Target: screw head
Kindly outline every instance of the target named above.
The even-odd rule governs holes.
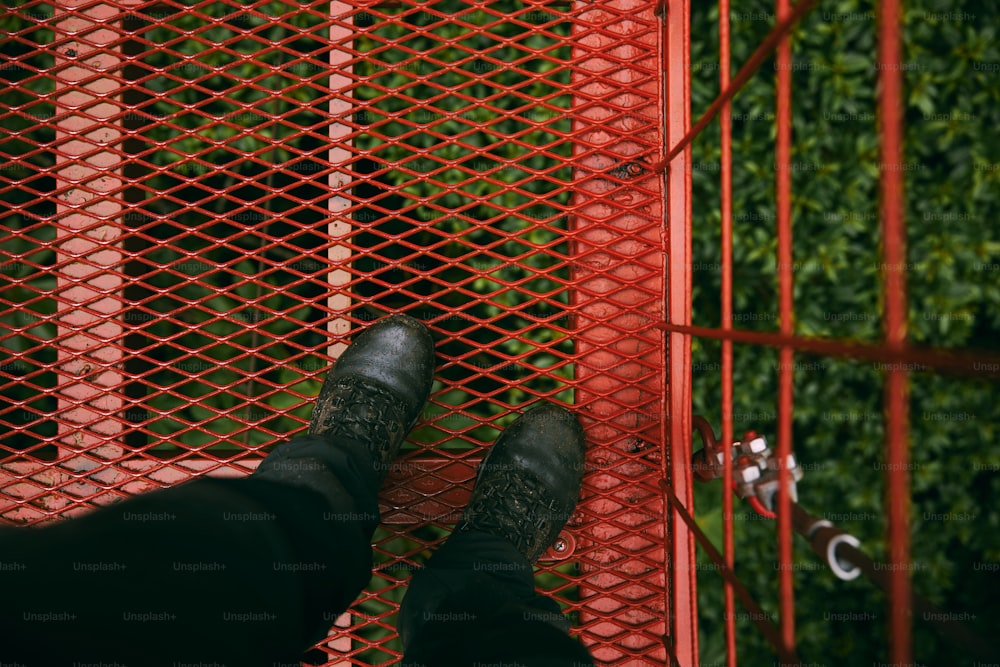
[[[565,539],[560,537],[561,538],[557,538],[552,547],[556,553],[563,553],[567,551],[569,545]]]

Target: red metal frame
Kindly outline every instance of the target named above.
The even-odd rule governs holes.
[[[691,201],[690,144],[683,139],[690,131],[690,5],[685,1],[660,5],[665,27],[662,67],[666,73],[666,132],[664,148],[675,147],[657,167],[665,168],[668,188],[667,249],[668,322],[688,326],[691,321]],[[691,338],[676,331],[668,331],[668,412],[670,457],[665,476],[681,506],[693,511],[692,475],[688,463],[691,459]],[[672,582],[670,591],[672,603],[670,649],[672,661],[684,665],[698,664],[697,612],[694,539],[681,529],[675,512],[666,514],[671,543]]]
[[[720,207],[721,329],[727,333],[732,330],[732,256],[732,172],[731,103],[727,100],[720,110],[720,184],[721,198]],[[732,341],[723,339],[721,347],[721,410],[722,442],[729,443],[735,440],[732,427],[733,409],[733,354]],[[728,0],[719,0],[719,34],[720,94],[724,94],[730,85],[731,56],[730,49],[730,8]],[[723,553],[726,567],[731,571],[735,565],[735,551],[733,535],[733,494],[723,494]],[[725,623],[727,667],[736,667],[737,653],[735,623]],[[724,583],[724,618],[736,619],[735,598],[732,586]],[[723,483],[728,489],[733,480],[732,459],[728,456],[724,457]]]
[[[264,2],[189,6],[128,0],[97,5],[64,1],[49,18],[40,2],[26,4],[15,42],[30,45],[20,57],[29,75],[10,86],[18,102],[1,116],[17,119],[33,146],[12,144],[10,156],[29,176],[0,181],[0,194],[15,210],[7,240],[31,246],[16,259],[32,266],[0,295],[9,313],[23,309],[55,329],[22,327],[0,340],[27,372],[0,384],[18,404],[0,414],[9,429],[26,437],[0,458],[0,517],[10,523],[39,523],[90,510],[128,495],[179,483],[204,474],[244,476],[260,462],[267,439],[304,428],[310,396],[355,329],[381,312],[404,311],[425,319],[439,339],[441,384],[381,497],[385,528],[375,537],[376,581],[321,645],[331,664],[375,664],[398,659],[392,620],[406,577],[457,518],[490,435],[482,425],[500,426],[535,398],[571,402],[585,423],[591,448],[584,494],[559,550],[546,554],[539,579],[578,619],[577,631],[601,663],[629,665],[676,656],[688,665],[697,661],[692,575],[675,576],[665,563],[693,557],[693,540],[669,529],[657,482],[668,471],[690,497],[689,473],[663,454],[667,439],[685,442],[685,338],[653,327],[667,312],[662,226],[667,185],[650,164],[687,130],[687,16],[643,1],[551,6],[541,2],[499,12],[480,2],[447,17],[431,6],[312,1],[273,18]],[[439,73],[463,78],[448,90],[487,113],[484,121],[457,115],[434,91]],[[670,176],[670,215],[689,220],[686,168]],[[450,25],[506,51],[446,53],[466,46],[441,34]],[[516,288],[531,308],[494,315],[484,315]],[[533,220],[532,182],[547,184],[548,213]],[[505,138],[524,158],[519,162],[492,151],[484,136]],[[499,68],[514,68],[542,92],[494,78]],[[673,225],[672,252],[688,252],[687,225]],[[517,369],[526,395],[516,398],[502,369]],[[438,183],[441,195],[413,196],[412,187]],[[467,394],[457,398],[445,378],[464,377]],[[388,109],[392,98],[405,99],[418,116]],[[669,311],[685,322],[686,300],[670,300]],[[666,109],[662,92],[668,80],[680,96]],[[443,214],[458,224],[434,225],[421,218]],[[37,189],[37,201],[16,200],[24,186]],[[524,33],[496,39],[506,25],[521,26]],[[447,203],[451,191],[462,192],[468,205]],[[42,274],[56,276],[52,291],[37,283]],[[545,118],[567,113],[573,122],[564,126]],[[434,74],[420,70],[424,57],[436,63]],[[450,182],[454,168],[465,172],[465,183]],[[411,37],[387,37],[405,26]],[[659,64],[668,49],[670,75]],[[54,347],[56,363],[42,360]],[[559,339],[573,335],[571,351]]]
[[[440,341],[442,382],[381,498],[385,527],[376,539],[377,582],[336,625],[324,647],[332,664],[377,664],[399,658],[391,623],[406,576],[446,534],[467,497],[474,470],[498,428],[535,398],[570,403],[585,422],[590,448],[584,494],[561,544],[542,561],[540,579],[578,620],[576,631],[601,664],[699,664],[694,544],[700,544],[718,567],[724,591],[727,664],[736,665],[735,600],[747,607],[783,662],[796,662],[791,498],[778,495],[779,623],[769,622],[734,572],[732,463],[725,461],[721,554],[694,522],[691,458],[691,343],[697,337],[721,340],[721,442],[733,442],[733,347],[735,343],[779,349],[777,450],[782,461],[791,450],[793,356],[800,352],[889,362],[885,386],[891,662],[911,663],[907,374],[902,361],[949,373],[1000,367],[995,358],[907,347],[905,265],[902,169],[882,172],[885,340],[874,345],[796,336],[792,308],[791,129],[791,30],[818,3],[778,1],[775,27],[731,77],[728,0],[720,0],[720,95],[693,124],[690,111],[690,6],[687,0],[528,4],[501,12],[479,1],[448,17],[430,5],[313,0],[274,18],[263,2],[184,6],[166,2],[64,0],[39,20],[47,5],[30,1],[18,10],[24,27],[10,36],[25,75],[8,87],[13,103],[0,117],[17,126],[3,156],[21,171],[0,178],[0,196],[12,212],[5,241],[29,247],[9,258],[27,271],[5,276],[0,317],[20,312],[32,320],[0,334],[6,357],[1,422],[26,443],[0,451],[0,517],[8,523],[36,523],[82,513],[120,498],[206,474],[244,476],[261,461],[266,438],[300,431],[323,370],[347,344],[352,330],[383,312],[404,311],[425,318]],[[730,101],[764,61],[776,52],[776,189],[780,319],[777,333],[732,328],[732,156]],[[721,132],[721,323],[719,328],[695,326],[691,318],[691,143],[719,115]],[[902,163],[900,8],[895,0],[880,6],[882,162]],[[169,419],[180,426],[174,450],[156,424]],[[453,95],[485,117],[464,116],[446,101]],[[466,33],[492,46],[478,51],[462,43]],[[518,72],[522,84],[494,77],[502,68]],[[244,377],[212,379],[228,363]],[[167,54],[168,67],[149,64],[150,53]],[[472,386],[457,397],[446,378]],[[162,309],[167,297],[192,318]],[[186,411],[198,403],[211,414],[194,418]],[[240,324],[239,331],[212,333],[218,324]],[[221,41],[206,35],[215,29],[235,35]],[[525,299],[511,306],[504,295],[514,290]],[[185,39],[200,43],[198,53],[183,51]],[[511,390],[511,366],[523,395]],[[233,298],[231,311],[212,304]],[[467,32],[445,37],[449,25]]]
[[[887,268],[883,285],[886,345],[892,349],[904,349],[907,343],[907,307],[905,274],[902,268],[906,264],[903,176],[902,125],[903,107],[900,33],[902,16],[899,0],[890,0],[881,4],[879,52],[881,91],[879,105],[882,134],[881,206],[884,261]],[[890,627],[890,660],[902,664],[912,663],[911,612],[909,501],[909,476],[908,371],[893,366],[887,372],[884,403],[886,412],[887,465],[886,506],[888,510],[887,537],[890,570],[888,591]]]
[[[658,509],[657,479],[662,475],[662,468],[643,465],[622,451],[630,432],[646,443],[663,443],[664,423],[649,416],[663,414],[665,335],[648,324],[664,316],[661,229],[664,183],[644,166],[658,153],[661,81],[657,71],[660,21],[650,3],[634,3],[626,7],[590,6],[575,19],[573,49],[580,66],[574,71],[576,167],[586,173],[577,183],[573,236],[577,257],[590,258],[575,265],[573,301],[578,319],[575,347],[584,360],[577,372],[576,397],[588,436],[592,459],[602,462],[590,475],[579,507],[587,516],[583,541],[578,542],[581,570],[588,575],[580,585],[585,608],[580,615],[589,636],[602,638],[591,645],[596,660],[610,664],[633,664],[641,660],[665,660],[661,644],[668,601],[663,543],[666,537]],[[619,164],[628,166],[614,172],[636,180],[625,188],[604,175]],[[619,295],[613,291],[615,279],[624,287]]]

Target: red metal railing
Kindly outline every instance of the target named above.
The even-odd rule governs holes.
[[[680,139],[668,143],[665,158],[653,167],[667,171],[669,179],[686,166],[682,159],[696,137],[718,117],[720,121],[721,240],[719,248],[721,324],[716,328],[690,325],[690,307],[673,311],[663,328],[671,334],[671,351],[697,338],[720,341],[721,397],[720,411],[721,443],[733,443],[733,343],[777,348],[777,461],[787,461],[792,452],[793,378],[796,352],[880,362],[885,365],[885,490],[887,562],[876,580],[886,589],[890,664],[913,664],[912,641],[913,603],[911,591],[910,513],[908,369],[918,368],[969,376],[995,375],[996,363],[983,361],[989,354],[911,347],[907,337],[906,252],[903,182],[903,113],[901,37],[902,15],[899,2],[881,3],[878,27],[879,117],[881,121],[881,215],[883,280],[882,285],[884,342],[871,344],[809,337],[795,333],[793,300],[792,205],[792,80],[791,31],[818,3],[804,0],[792,6],[788,0],[777,0],[774,27],[731,78],[730,3],[726,0],[719,3],[719,95]],[[775,59],[775,182],[777,257],[778,330],[774,333],[733,329],[733,225],[731,100],[772,54]],[[669,478],[662,484],[669,505],[681,522],[673,523],[673,531],[687,531],[702,545],[720,576],[724,591],[726,664],[737,665],[736,597],[784,664],[798,664],[793,579],[793,524],[807,516],[786,493],[778,492],[776,509],[778,604],[777,623],[772,622],[747,587],[734,575],[733,461],[727,454],[723,460],[722,532],[723,548],[720,553],[690,512],[691,498]],[[685,425],[672,433],[672,454],[682,453],[678,445],[692,431],[685,405],[672,403],[670,415]],[[689,278],[671,272],[670,299],[679,303],[690,297]],[[865,564],[870,575],[871,560],[848,546],[844,556]],[[779,470],[779,488],[788,488],[792,471],[783,463]],[[962,632],[966,647],[984,642]],[[669,386],[675,389],[683,382],[672,374]],[[684,188],[679,179],[669,194]],[[671,236],[684,233],[671,225]],[[686,654],[675,657],[685,665]]]

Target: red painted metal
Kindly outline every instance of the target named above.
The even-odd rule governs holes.
[[[902,11],[898,0],[890,0],[881,4],[878,54],[880,93],[878,102],[882,131],[881,158],[881,209],[884,262],[883,291],[885,344],[892,349],[904,349],[907,341],[906,248],[905,213],[903,183],[903,138],[902,51],[900,41]],[[890,568],[887,604],[890,623],[890,661],[899,664],[912,664],[911,620],[912,608],[910,576],[910,546],[908,374],[906,367],[892,366],[886,373],[884,392],[886,443],[886,488],[888,563]]]
[[[342,238],[350,233],[352,227],[349,223],[351,200],[339,193],[350,183],[350,173],[343,167],[349,163],[352,156],[348,144],[351,128],[347,123],[339,121],[350,115],[353,102],[350,95],[351,53],[333,48],[329,52],[330,89],[344,91],[343,95],[331,96],[328,103],[329,117],[334,120],[329,125],[329,147],[327,159],[334,168],[328,176],[330,221],[327,230],[330,239]],[[348,632],[352,626],[363,624],[363,619],[346,612],[335,621],[323,646],[330,656],[350,654],[353,641]],[[326,305],[331,312],[348,312],[351,306],[350,290],[346,287],[350,280],[350,273],[341,269],[328,272],[329,292]],[[343,17],[329,27],[329,41],[334,44],[352,40],[354,30],[354,21],[349,3],[331,0],[329,11],[330,17]],[[344,338],[350,332],[350,321],[343,317],[331,317],[327,325],[330,341],[325,353],[335,360],[345,348]],[[345,245],[331,244],[327,252],[327,259],[332,267],[351,262],[351,249]],[[335,661],[337,665],[349,665],[347,661]]]
[[[897,365],[911,370],[932,371],[957,376],[995,378],[1000,377],[1000,356],[986,351],[971,352],[947,349],[933,349],[908,346],[890,346],[884,343],[862,343],[854,341],[818,338],[769,332],[733,329],[729,331],[707,327],[675,325],[661,322],[657,327],[694,336],[776,348],[787,347],[799,352],[832,357],[876,362],[890,368]]]
[[[386,664],[400,658],[393,618],[409,573],[443,540],[467,498],[476,465],[500,428],[536,399],[568,403],[584,418],[591,449],[583,498],[560,551],[541,562],[539,582],[579,621],[575,630],[603,664],[634,665],[666,660],[668,650],[697,665],[691,538],[674,543],[658,483],[668,469],[667,441],[686,427],[667,423],[667,338],[680,338],[651,325],[667,318],[663,226],[666,183],[651,166],[667,145],[661,42],[669,26],[674,57],[690,48],[682,15],[658,13],[653,1],[583,4],[457,3],[448,11],[429,5],[312,0],[277,9],[273,3],[65,2],[55,8],[31,1],[16,10],[6,44],[20,68],[5,90],[0,122],[19,136],[1,147],[17,169],[0,171],[0,198],[10,210],[0,242],[14,270],[0,288],[4,369],[0,420],[13,435],[0,448],[0,517],[11,524],[44,522],[203,475],[243,476],[254,469],[273,442],[303,430],[323,373],[357,328],[386,312],[408,312],[427,321],[438,341],[440,384],[380,498],[385,524],[375,538],[376,572],[371,585],[321,645],[329,664]],[[681,168],[669,206],[686,211],[686,170]],[[683,380],[669,400],[682,406],[690,389]],[[683,240],[690,220],[681,214],[671,233]],[[687,72],[675,67],[673,89],[685,91]],[[687,128],[686,115],[669,129],[672,142]],[[5,325],[21,312],[35,319],[13,329]],[[689,469],[670,469],[683,487]],[[670,104],[686,109],[686,91]]]
[[[779,331],[787,336],[794,332],[792,227],[791,212],[791,39],[786,34],[777,45],[776,62],[776,130],[775,163],[778,297],[779,303]],[[785,651],[791,651],[795,645],[795,634],[791,506],[791,499],[787,491],[790,475],[785,464],[791,452],[792,432],[794,355],[791,348],[782,346],[779,350],[777,412],[777,454],[780,462],[777,507],[779,610],[782,643]],[[776,17],[779,21],[787,18],[790,13],[790,0],[777,0]]]
[[[653,170],[662,170],[681,152],[687,149],[692,141],[709,125],[725,104],[731,100],[764,62],[774,52],[779,41],[788,34],[798,21],[815,7],[819,0],[802,0],[795,5],[787,16],[778,22],[740,68],[725,91],[719,95],[699,118],[686,132],[683,137],[671,145],[664,158],[654,165]]]
[[[721,167],[722,189],[721,215],[722,325],[717,329],[697,326],[671,319],[659,326],[676,335],[700,336],[722,340],[722,399],[723,441],[731,442],[732,387],[731,383],[732,343],[738,342],[779,348],[778,455],[783,462],[791,450],[791,426],[794,402],[792,388],[795,351],[871,360],[885,364],[889,370],[886,387],[888,469],[905,469],[907,432],[905,394],[906,368],[982,374],[982,357],[947,351],[909,348],[905,336],[905,299],[901,270],[887,278],[885,290],[887,305],[892,293],[893,309],[887,308],[887,336],[884,345],[806,338],[795,334],[792,294],[791,147],[791,69],[790,28],[816,4],[802,1],[793,7],[785,0],[778,0],[776,25],[730,82],[727,9],[724,2],[720,4],[720,95],[700,118],[678,141],[671,143],[666,155],[654,168],[668,169],[672,161],[689,150],[690,143],[718,113],[722,126]],[[778,247],[779,332],[734,331],[727,315],[731,314],[731,170],[729,101],[774,49],[776,54],[776,220]],[[907,665],[910,658],[908,564],[907,483],[904,475],[891,477],[886,500],[890,508],[889,537],[894,574],[888,602],[892,611],[892,660]],[[723,534],[725,554],[719,554],[686,510],[685,497],[666,480],[663,487],[669,503],[718,568],[725,588],[727,663],[736,664],[733,622],[730,617],[733,593],[750,610],[759,609],[748,592],[733,576],[732,532],[730,482],[732,471],[728,458],[724,467]],[[797,664],[792,577],[792,506],[789,494],[779,492],[777,518],[780,626],[776,629],[767,621],[756,623],[785,663]],[[905,263],[900,169],[889,178],[883,169],[883,213],[887,265],[899,267]],[[884,89],[881,101],[884,116],[891,118],[892,129],[884,136],[884,165],[901,163],[901,113],[898,68],[890,67],[895,81]],[[883,8],[881,62],[898,63],[898,6]],[[790,473],[783,465],[779,472],[783,488],[788,483]],[[683,278],[671,273],[671,287]]]
[[[649,465],[633,443],[641,442],[664,462],[665,430],[665,333],[648,325],[665,317],[662,231],[664,185],[661,178],[644,167],[660,153],[663,84],[658,61],[659,18],[650,3],[625,3],[620,6],[597,4],[585,8],[574,18],[573,59],[578,63],[574,70],[574,157],[580,175],[575,184],[572,238],[578,260],[573,269],[574,290],[571,297],[577,319],[576,348],[582,362],[578,368],[575,398],[588,433],[591,460],[601,463],[590,475],[580,503],[582,538],[577,540],[580,573],[581,619],[595,658],[599,663],[636,665],[664,661],[665,617],[669,600],[663,543],[667,537],[658,485],[663,464]],[[632,181],[627,188],[607,176],[609,171]]]
[[[121,458],[123,451],[118,441],[123,425],[112,417],[124,408],[121,368],[125,353],[114,344],[124,333],[116,316],[121,310],[122,267],[121,228],[117,223],[123,207],[115,193],[120,192],[122,156],[115,148],[123,138],[117,119],[123,112],[116,95],[118,84],[111,73],[121,66],[117,32],[102,26],[120,12],[116,7],[72,2],[54,4],[55,31],[67,37],[53,52],[55,92],[56,168],[56,262],[62,269],[56,273],[57,333],[55,342],[58,358],[59,458],[62,470],[52,472],[54,485],[60,486],[60,494],[46,497],[44,506],[69,516],[80,509],[72,507],[80,498],[91,499],[101,493],[101,483],[113,481],[116,473],[105,468],[107,462]]]
[[[794,665],[799,663],[799,659],[794,651],[787,651],[781,639],[780,629],[763,610],[750,592],[726,563],[724,557],[696,523],[696,519],[689,513],[668,482],[664,480],[661,485],[668,502],[683,522],[693,537],[704,550],[725,582],[732,590],[741,603],[750,613],[750,620],[767,640],[771,643],[783,664]]]
[[[732,330],[732,230],[732,139],[731,104],[727,99],[720,110],[720,205],[721,329],[726,332]],[[721,346],[721,436],[723,444],[734,442],[732,423],[733,401],[733,350],[731,341],[723,340]],[[724,459],[722,486],[723,551],[727,569],[732,570],[735,564],[735,555],[733,531],[733,494],[728,491],[733,485],[733,471],[732,458],[727,455]],[[730,49],[730,6],[728,0],[719,0],[719,76],[720,96],[730,87],[731,56]],[[724,613],[727,666],[735,667],[737,663],[735,595],[731,583],[724,580]]]
[[[690,470],[692,421],[691,406],[691,340],[688,335],[668,331],[668,377],[669,459],[666,475],[675,497],[670,505],[674,511],[666,514],[671,540],[672,581],[671,586],[671,637],[668,644],[673,662],[686,666],[698,664],[698,655],[695,540],[679,524],[684,518],[677,506],[693,509],[692,475]],[[689,145],[660,163],[665,167],[668,192],[666,237],[668,305],[667,322],[687,326],[691,321],[691,155]],[[666,74],[666,132],[663,149],[666,154],[688,133],[690,125],[690,7],[687,0],[669,3],[663,14],[664,27],[662,67]]]
[[[731,78],[727,0],[720,3],[720,95],[692,125],[690,106],[690,8],[687,0],[568,3],[456,3],[452,11],[418,3],[309,0],[276,10],[271,2],[180,5],[168,2],[62,0],[54,5],[31,1],[9,11],[3,145],[0,198],[6,210],[2,238],[0,423],[11,435],[0,447],[0,519],[19,524],[59,519],[138,493],[205,475],[243,476],[255,468],[272,442],[304,429],[319,381],[358,327],[387,312],[408,312],[427,321],[438,339],[440,384],[381,496],[384,526],[375,537],[376,571],[372,584],[321,645],[330,665],[385,664],[400,658],[392,621],[409,574],[446,535],[468,497],[475,466],[497,433],[521,408],[540,398],[570,405],[583,417],[590,445],[584,492],[561,551],[546,554],[538,580],[577,619],[575,631],[603,665],[698,664],[695,545],[700,544],[718,569],[724,589],[727,664],[736,665],[735,602],[739,601],[786,664],[796,658],[790,498],[781,494],[778,507],[779,625],[770,621],[735,573],[730,462],[724,467],[723,550],[712,545],[694,519],[691,460],[691,343],[697,337],[722,340],[721,441],[732,442],[733,344],[779,348],[778,452],[791,451],[793,355],[801,353],[879,361],[887,367],[885,387],[891,662],[910,664],[907,368],[998,376],[1000,357],[910,348],[906,333],[905,239],[902,176],[901,81],[898,2],[882,3],[880,32],[885,341],[871,344],[797,336],[792,305],[790,31],[817,2],[778,3],[776,26]],[[732,156],[730,100],[777,49],[776,184],[780,325],[776,333],[732,328]],[[719,115],[722,129],[722,325],[716,329],[691,322],[691,141]]]

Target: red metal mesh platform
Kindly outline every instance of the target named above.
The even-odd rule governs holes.
[[[561,602],[601,664],[663,661],[669,591],[685,596],[685,582],[668,582],[664,563],[668,532],[658,481],[665,473],[666,333],[652,325],[666,317],[663,177],[649,168],[662,154],[664,20],[651,2],[610,0],[578,4],[451,1],[425,4],[100,2],[26,3],[8,14],[0,187],[4,208],[0,288],[1,422],[8,434],[0,450],[0,517],[11,523],[36,523],[77,514],[137,492],[173,485],[198,475],[245,475],[276,442],[304,430],[324,372],[356,329],[389,312],[406,312],[427,322],[436,336],[440,361],[433,396],[382,495],[385,525],[376,536],[376,572],[369,587],[324,645],[331,664],[387,664],[400,657],[393,619],[410,573],[447,534],[465,503],[476,463],[502,427],[538,398],[570,405],[585,423],[590,448],[583,499],[563,539],[539,566],[538,584]]]
[[[882,341],[861,342],[807,337],[793,327],[790,30],[816,3],[779,1],[772,29],[730,80],[728,2],[720,2],[719,95],[697,122],[690,122],[690,13],[687,3],[639,0],[329,3],[69,1],[24,3],[6,13],[0,134],[0,426],[0,521],[33,525],[78,514],[127,496],[208,474],[238,476],[249,473],[275,443],[304,430],[324,373],[357,329],[391,311],[424,319],[436,336],[439,362],[433,395],[381,495],[384,525],[375,536],[376,564],[371,584],[322,645],[330,664],[390,664],[400,657],[394,617],[410,574],[446,536],[462,510],[482,452],[521,409],[542,398],[573,407],[586,426],[589,448],[583,497],[569,527],[540,564],[537,583],[561,602],[599,664],[698,664],[695,544],[711,542],[694,518],[691,482],[692,339],[717,350],[722,441],[733,440],[735,345],[775,349],[775,438],[780,459],[791,451],[795,354],[884,363],[885,471],[885,476],[888,645],[891,663],[911,663],[907,368],[966,374],[987,360],[996,377],[996,358],[910,347],[906,329],[907,298],[902,271],[880,273]],[[734,327],[731,99],[775,50],[775,231],[778,266],[773,330]],[[726,664],[736,664],[736,596],[784,662],[797,662],[791,518],[786,497],[778,500],[775,620],[761,614],[734,570],[734,527],[729,466],[723,477],[722,543],[703,578],[723,593]],[[886,1],[879,22],[881,265],[896,268],[906,261],[902,160],[900,9]],[[720,115],[719,326],[692,326],[691,142]]]

